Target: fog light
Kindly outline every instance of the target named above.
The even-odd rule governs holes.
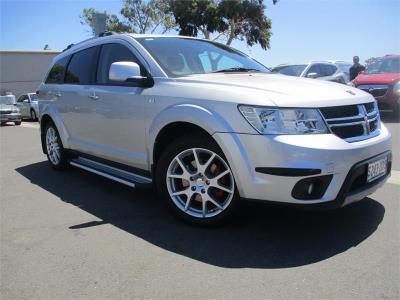
[[[301,180],[297,182],[292,191],[292,197],[299,200],[316,200],[322,198],[326,191],[332,179],[333,175],[322,175],[324,176],[319,176],[306,178]]]

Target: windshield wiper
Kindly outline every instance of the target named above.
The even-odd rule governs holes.
[[[218,70],[211,73],[217,73],[240,72],[261,72],[260,70],[252,68],[234,67],[233,68],[229,68],[220,70]]]

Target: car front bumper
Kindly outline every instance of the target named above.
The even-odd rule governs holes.
[[[12,122],[17,121],[17,122],[22,120],[21,114],[19,113],[13,113],[9,114],[0,114],[0,121],[3,122]]]
[[[360,142],[349,143],[332,134],[306,135],[283,135],[277,136],[225,133],[217,133],[213,135],[225,154],[234,174],[237,187],[240,196],[247,199],[264,200],[299,205],[334,207],[340,207],[362,199],[384,184],[390,174],[391,160],[391,135],[382,123],[381,133],[377,136]],[[295,186],[301,180],[309,178],[315,179],[316,177],[327,178],[329,182],[320,197],[313,199],[299,200],[293,196]],[[388,156],[388,173],[370,184],[358,183],[366,175],[359,172],[365,172],[367,164],[373,159],[379,158],[379,156]],[[354,186],[354,180],[357,180],[358,184]]]

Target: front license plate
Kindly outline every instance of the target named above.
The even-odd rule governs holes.
[[[367,181],[368,183],[373,181],[387,174],[387,162],[388,158],[386,157],[369,163],[368,166],[368,170]]]

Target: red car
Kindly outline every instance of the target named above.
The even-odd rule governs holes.
[[[352,82],[354,86],[367,92],[373,95],[377,101],[380,109],[384,111],[389,110],[397,114],[399,113],[400,109],[400,55],[388,55],[368,66],[365,71],[361,72]]]

